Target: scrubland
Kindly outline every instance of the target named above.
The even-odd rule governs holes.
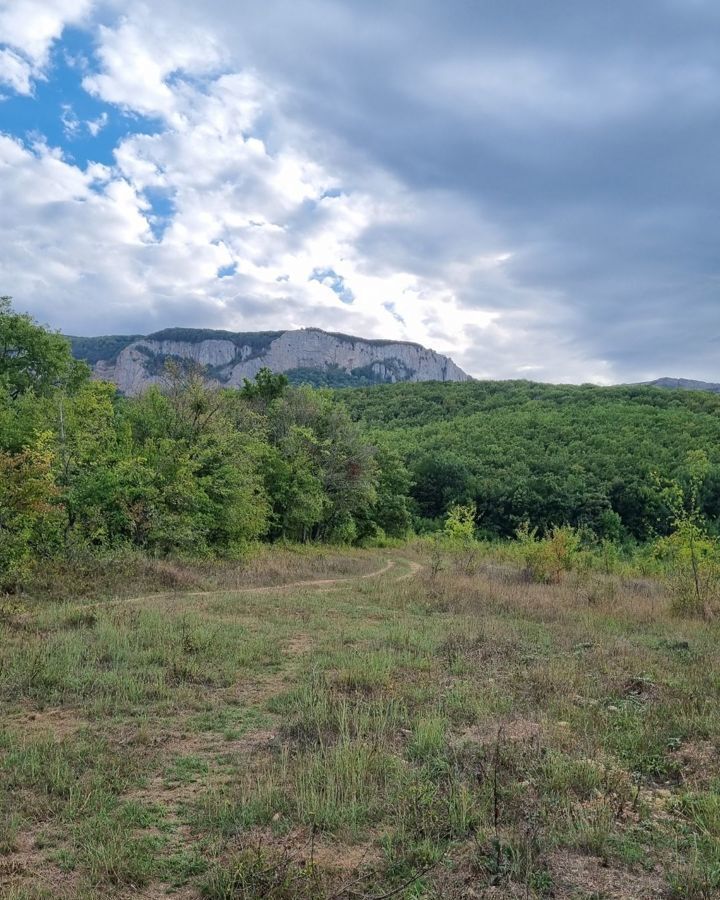
[[[325,900],[384,898],[710,898],[720,895],[720,630],[713,614],[679,616],[672,582],[618,569],[574,568],[542,583],[506,552],[451,550],[421,541],[382,549],[269,549],[242,563],[148,561],[132,555],[48,565],[25,594],[4,599],[0,609],[0,896],[14,900],[117,897],[254,898]]]

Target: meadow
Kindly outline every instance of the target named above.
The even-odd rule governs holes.
[[[517,559],[488,547],[472,555],[421,540],[382,549],[268,548],[243,561],[147,560],[130,553],[64,563],[49,561],[24,593],[6,597],[0,607],[0,894],[6,900],[121,898],[367,900],[385,898],[709,898],[720,896],[720,633],[714,616],[678,616],[671,581],[630,571],[579,567],[541,584]]]

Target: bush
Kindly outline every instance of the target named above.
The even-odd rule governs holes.
[[[517,532],[525,567],[533,581],[549,584],[559,583],[564,573],[570,571],[576,566],[579,558],[581,541],[578,531],[570,526],[555,526],[546,537],[539,539],[537,535],[537,529],[532,529],[525,523]]]
[[[442,541],[446,549],[454,553],[461,572],[466,575],[472,574],[476,567],[478,555],[478,546],[475,536],[475,526],[477,511],[475,503],[465,505],[455,504],[450,507],[444,525],[442,536]]]
[[[696,525],[689,521],[679,522],[673,534],[655,541],[654,553],[667,567],[667,577],[672,597],[671,609],[678,615],[710,615],[720,603],[720,544],[716,538],[707,535]]]
[[[0,453],[0,589],[13,589],[28,572],[34,559],[47,553],[59,539],[62,527],[62,516],[56,504],[57,492],[52,473],[52,455],[42,447],[15,454]]]

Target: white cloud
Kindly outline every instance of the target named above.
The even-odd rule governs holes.
[[[350,3],[269,1],[257,9],[215,0],[196,5],[185,0],[149,1],[92,0],[0,0],[0,31],[9,46],[0,53],[0,78],[20,93],[32,93],[34,79],[46,76],[50,48],[66,24],[104,20],[90,30],[96,54],[76,65],[86,91],[133,117],[150,117],[153,134],[133,133],[115,148],[115,165],[76,167],[56,149],[0,139],[0,292],[8,291],[42,318],[73,332],[137,331],[177,324],[245,329],[315,325],[373,336],[415,340],[452,354],[469,372],[497,377],[523,372],[537,378],[613,380],[613,368],[589,330],[597,320],[592,303],[574,289],[610,267],[588,246],[610,233],[618,211],[588,204],[572,179],[587,166],[585,186],[605,201],[607,182],[592,186],[593,177],[622,177],[626,172],[588,146],[562,140],[598,126],[618,125],[621,139],[645,109],[666,95],[714,101],[713,67],[685,63],[654,83],[647,74],[665,69],[664,57],[633,69],[631,55],[610,64],[601,52],[592,60],[522,44],[480,54],[469,29],[444,32],[437,40],[422,18],[433,19],[433,3],[422,4],[422,17],[385,10],[375,18]],[[67,138],[100,134],[109,117],[81,120],[68,105],[62,117]],[[564,288],[562,275],[581,273]],[[605,214],[587,227],[597,207]],[[511,138],[496,138],[507,127]]]
[[[96,137],[99,133],[108,123],[108,116],[107,112],[102,112],[100,116],[93,120],[88,120],[85,124],[91,136]]]
[[[81,123],[70,104],[62,104],[61,109],[61,120],[66,138],[73,140],[77,136],[81,128]]]
[[[81,23],[89,13],[94,0],[0,0],[0,41],[8,46],[0,52],[0,83],[4,82],[17,92],[23,94],[32,94],[32,81],[43,77],[48,61],[50,47],[61,35],[66,26]]]
[[[183,76],[204,75],[217,69],[223,60],[219,42],[210,30],[190,27],[183,21],[164,20],[161,16],[153,15],[143,7],[135,7],[133,18],[125,17],[114,27],[100,26],[97,54],[101,72],[84,77],[83,85],[91,93],[107,102],[117,104],[147,116],[156,116],[179,125],[183,104],[183,86],[171,84],[171,77],[181,72]]]
[[[368,228],[401,227],[410,219],[449,222],[446,197],[430,196],[423,207],[398,182],[378,172],[362,186],[338,189],[354,179],[348,171],[330,171],[307,154],[313,140],[294,126],[286,129],[273,91],[251,72],[225,73],[193,85],[184,77],[199,64],[183,38],[178,48],[169,47],[163,66],[138,67],[130,77],[116,63],[122,50],[132,60],[150,58],[148,34],[123,21],[114,35],[104,28],[100,58],[106,67],[86,85],[105,100],[123,104],[129,111],[161,114],[168,124],[156,133],[130,135],[116,148],[116,170],[94,165],[83,171],[43,144],[32,149],[5,137],[0,145],[0,160],[7,162],[6,179],[0,162],[0,202],[10,214],[0,232],[10,288],[19,297],[31,297],[39,314],[73,332],[150,329],[175,323],[243,328],[272,328],[314,325],[376,336],[415,340],[463,357],[472,370],[477,364],[468,334],[490,333],[498,314],[464,307],[458,296],[473,277],[489,271],[494,279],[505,257],[492,246],[461,263],[451,261],[432,277],[361,250],[361,238]],[[313,274],[332,269],[354,298],[349,306],[332,289],[332,279],[316,280]],[[84,126],[69,106],[62,117],[70,137]],[[152,205],[160,195],[172,205],[171,214],[157,218]],[[273,149],[259,135],[261,123],[271,134]],[[151,71],[142,91],[132,80]],[[231,267],[234,273],[218,279],[218,270]],[[151,225],[165,224],[157,238]],[[10,221],[23,223],[19,230],[9,228]],[[180,78],[168,81],[171,70]]]
[[[9,49],[1,49],[0,54],[0,85],[5,85],[20,94],[32,94],[32,76],[33,72],[32,65],[17,53]]]

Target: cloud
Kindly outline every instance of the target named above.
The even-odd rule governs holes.
[[[106,329],[109,321],[125,322],[132,308],[145,323],[176,321],[243,328],[314,325],[331,328],[348,327],[343,310],[353,305],[352,331],[404,339],[412,335],[429,340],[437,303],[453,305],[447,289],[394,266],[378,273],[358,249],[369,224],[404,217],[408,199],[399,184],[378,177],[375,191],[341,190],[344,172],[327,170],[289,140],[275,107],[273,91],[251,73],[231,73],[205,79],[201,84],[174,86],[172,124],[154,133],[131,135],[116,147],[116,167],[82,170],[46,146],[27,147],[12,141],[13,167],[21,172],[34,171],[32,193],[9,192],[4,199],[14,221],[25,222],[23,234],[6,233],[4,251],[16,271],[23,268],[25,248],[51,242],[48,234],[61,225],[65,240],[37,258],[30,277],[18,279],[45,316],[52,318],[61,307],[64,327],[71,330]],[[71,136],[83,126],[71,109],[64,110],[66,130]],[[48,171],[54,172],[56,195],[44,205]],[[120,237],[117,220],[130,226]],[[265,129],[265,141],[256,135]]]
[[[92,0],[0,0],[0,44],[6,45],[0,49],[0,84],[5,83],[19,94],[31,94],[34,80],[44,78],[51,46],[61,35],[66,26],[82,23],[92,7]]]
[[[62,104],[61,109],[61,121],[65,137],[71,140],[76,138],[81,128],[81,123],[70,104]]]
[[[17,52],[7,48],[0,49],[0,85],[5,85],[19,94],[31,94],[32,88],[33,66]]]
[[[183,103],[183,84],[172,84],[173,75],[186,78],[210,73],[219,68],[221,61],[220,41],[209,30],[188,25],[187,17],[176,21],[152,14],[146,7],[136,6],[133,18],[125,17],[114,27],[100,25],[97,55],[101,71],[84,77],[83,85],[90,93],[109,103],[113,103],[147,116],[155,116],[180,125]]]
[[[97,118],[85,122],[86,128],[92,137],[96,137],[99,133],[108,123],[108,113],[103,111]]]
[[[258,328],[316,325],[375,336],[414,339],[447,352],[474,375],[562,380],[621,381],[667,374],[718,379],[717,232],[720,67],[715,50],[720,32],[720,14],[715,3],[672,0],[582,5],[524,3],[518,8],[460,0],[393,5],[346,0],[272,0],[240,9],[228,0],[71,3],[18,1],[0,8],[0,33],[10,35],[0,56],[0,78],[27,95],[37,78],[52,78],[47,54],[66,24],[83,22],[96,48],[77,73],[87,93],[121,110],[132,133],[115,138],[115,166],[78,168],[62,150],[10,140],[0,178],[5,214],[0,255],[8,290],[66,331],[145,330],[173,324]],[[92,119],[70,106],[64,115],[68,154],[79,134],[108,140],[107,114]]]

